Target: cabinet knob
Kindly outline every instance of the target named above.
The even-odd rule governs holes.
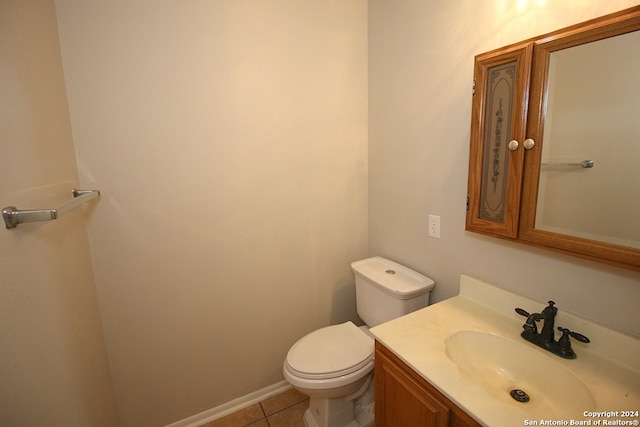
[[[529,138],[530,139],[526,139],[523,144],[525,149],[530,150],[528,149],[532,149],[535,145],[535,141],[534,140]]]
[[[519,144],[517,140],[511,140],[508,145],[509,150],[514,151],[518,149]]]

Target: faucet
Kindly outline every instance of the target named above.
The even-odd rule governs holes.
[[[554,324],[558,309],[554,307],[555,303],[554,301],[548,301],[548,305],[542,312],[544,324],[541,334],[543,340],[552,342],[554,339]]]
[[[548,301],[548,306],[543,309],[541,313],[529,313],[521,308],[515,308],[516,313],[527,318],[526,322],[524,323],[521,335],[524,339],[554,354],[564,358],[572,359],[577,357],[571,346],[570,336],[581,342],[588,343],[591,341],[583,335],[562,327],[557,328],[562,334],[561,338],[555,342],[555,318],[558,310],[554,301]],[[537,322],[541,320],[544,322],[541,332],[538,334]]]

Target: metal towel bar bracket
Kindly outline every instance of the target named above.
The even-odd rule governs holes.
[[[84,203],[95,198],[100,196],[100,190],[81,190],[73,189],[72,192],[74,199],[55,209],[29,210],[19,210],[14,206],[8,206],[2,210],[3,218],[7,229],[15,228],[18,224],[31,222],[52,220],[56,219]]]

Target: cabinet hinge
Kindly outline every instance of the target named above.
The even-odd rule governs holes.
[[[466,209],[467,213],[469,211],[469,207],[470,197],[471,196],[467,195],[466,202]]]
[[[475,97],[476,93],[476,80],[474,77],[473,81],[472,90],[472,96]]]

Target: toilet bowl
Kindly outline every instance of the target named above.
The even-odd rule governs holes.
[[[301,392],[310,396],[310,406],[304,417],[305,427],[326,427],[343,426],[356,427],[373,425],[373,391],[374,339],[350,321],[342,324],[330,326],[314,331],[298,340],[291,348],[284,363],[283,373],[287,381]]]
[[[429,301],[429,294],[435,283],[430,279],[404,266],[379,256],[352,263],[352,269],[355,275],[357,313],[367,326],[359,327],[350,322],[325,327],[312,332],[299,339],[289,350],[283,366],[283,375],[290,384],[301,392],[310,396],[309,408],[304,415],[305,427],[369,427],[374,425],[374,337],[367,332],[369,328],[427,306]]]

